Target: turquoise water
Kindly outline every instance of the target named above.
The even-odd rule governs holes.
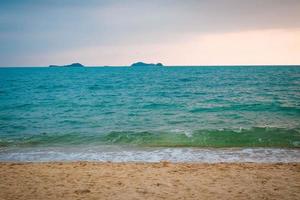
[[[20,151],[27,148],[80,147],[118,146],[147,148],[152,147],[194,147],[201,148],[214,147],[229,148],[233,147],[296,148],[300,147],[300,67],[239,67],[171,67],[130,68],[126,67],[110,68],[0,68],[0,150],[16,148]]]

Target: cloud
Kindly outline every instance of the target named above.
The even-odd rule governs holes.
[[[23,57],[22,60],[27,62],[35,60],[35,65],[41,65],[41,63],[61,64],[75,62],[81,62],[86,65],[113,65],[117,66],[128,65],[136,61],[142,60],[148,62],[161,62],[167,65],[230,65],[269,64],[295,64],[299,63],[300,41],[300,29],[285,30],[283,29],[271,29],[267,30],[259,30],[243,31],[227,33],[218,33],[196,34],[192,35],[174,43],[154,44],[134,44],[119,46],[112,45],[110,46],[95,46],[69,50],[64,51],[51,54],[38,54],[31,57]],[[38,60],[34,59],[36,57],[40,58]]]
[[[94,0],[81,1],[77,0],[47,0],[43,1],[33,0],[18,1],[14,0],[0,1],[0,55],[1,65],[12,65],[18,60],[25,57],[33,57],[37,54],[42,55],[56,55],[63,52],[96,47],[109,48],[113,45],[117,48],[141,46],[164,46],[178,43],[191,35],[221,34],[225,33],[258,30],[277,29],[296,29],[300,27],[300,1],[296,0],[262,0],[192,0],[182,1],[176,0],[150,1],[126,0],[122,1]],[[35,60],[26,60],[27,63],[36,63]],[[119,58],[115,57],[112,62]]]

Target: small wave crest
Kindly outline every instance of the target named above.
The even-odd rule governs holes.
[[[228,129],[216,130],[203,130],[189,131],[177,129],[167,132],[168,131],[162,132],[148,131],[140,132],[116,131],[105,134],[98,134],[88,135],[79,133],[63,134],[42,134],[19,138],[2,138],[0,141],[0,147],[19,146],[23,146],[27,147],[34,146],[59,146],[89,144],[98,145],[119,145],[153,147],[235,147],[275,147],[296,148],[300,148],[300,130],[269,127],[255,127],[250,129],[246,129],[232,130]]]

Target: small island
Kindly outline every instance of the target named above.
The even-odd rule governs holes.
[[[164,65],[161,63],[156,63],[158,64],[151,63],[137,62],[135,63],[134,63],[130,66],[133,67],[156,67],[154,66],[158,67],[162,67]]]
[[[49,65],[49,67],[61,67],[74,68],[83,67],[85,66],[79,63],[71,63],[73,64],[65,65],[60,65],[62,66],[58,65]]]

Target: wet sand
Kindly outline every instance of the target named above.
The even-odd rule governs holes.
[[[205,164],[170,163],[166,162],[156,163],[108,163],[86,162],[52,162],[48,163],[0,163],[0,199],[10,200],[23,199],[29,200],[32,199],[53,199],[57,200],[62,199],[66,200],[71,199],[122,199],[126,200],[135,199],[281,199],[300,199],[300,163],[278,164],[233,163]]]

